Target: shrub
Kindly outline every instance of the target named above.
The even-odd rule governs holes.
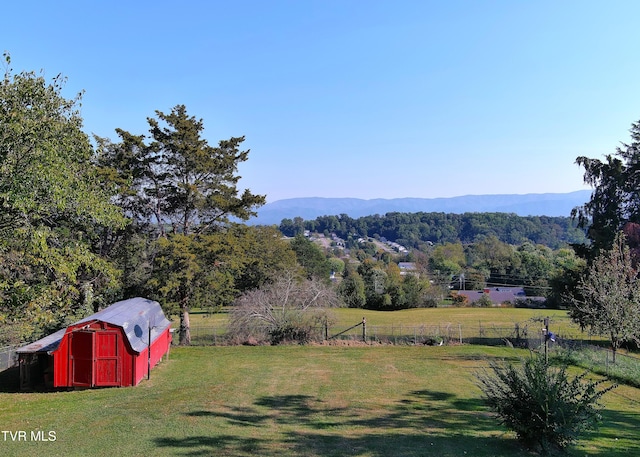
[[[456,291],[452,291],[451,293],[450,291],[450,298],[452,301],[453,306],[460,307],[464,307],[468,306],[469,302],[468,298],[467,296],[458,294]]]
[[[488,405],[499,417],[505,426],[516,433],[517,438],[528,447],[536,449],[548,454],[563,450],[575,441],[582,432],[595,428],[601,419],[599,399],[616,385],[602,388],[601,384],[605,381],[592,381],[585,379],[588,371],[570,380],[566,372],[568,366],[552,367],[546,362],[543,356],[537,355],[524,360],[520,368],[510,364],[490,363],[493,373],[481,372],[477,375],[480,387],[485,395]]]
[[[314,328],[327,324],[332,318],[327,308],[338,305],[338,300],[332,288],[323,281],[301,279],[291,272],[285,271],[273,283],[267,284],[261,288],[247,292],[238,298],[231,312],[228,331],[231,341],[242,343],[252,339],[260,343],[281,344],[294,342],[303,344],[309,342]]]
[[[480,298],[479,298],[472,303],[473,307],[492,307],[493,303],[491,299],[488,294],[483,293]]]
[[[291,343],[305,344],[310,342],[311,338],[311,329],[293,325],[286,325],[288,326],[279,327],[269,330],[270,341],[272,345],[286,344]]]

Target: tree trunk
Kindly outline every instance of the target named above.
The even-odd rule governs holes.
[[[189,306],[183,305],[180,309],[180,322],[179,341],[179,345],[190,345],[191,341],[190,331]]]

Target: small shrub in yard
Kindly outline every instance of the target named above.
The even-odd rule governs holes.
[[[303,344],[309,342],[314,328],[323,324],[327,326],[332,319],[328,308],[337,306],[338,300],[334,290],[325,282],[315,279],[309,280],[300,277],[291,271],[285,271],[273,282],[265,285],[261,288],[247,292],[237,299],[230,316],[228,331],[231,341],[244,342],[251,340],[273,344],[296,343]]]
[[[473,307],[490,307],[494,304],[493,303],[490,297],[486,294],[481,294],[483,295],[472,303]]]
[[[270,342],[274,345],[291,343],[306,344],[311,341],[311,335],[312,329],[302,324],[293,325],[287,325],[285,324],[273,329],[269,330]]]
[[[477,378],[489,406],[499,417],[507,428],[515,432],[518,439],[528,447],[549,454],[561,451],[574,442],[582,432],[595,428],[601,419],[599,399],[616,386],[602,387],[603,381],[593,381],[586,379],[587,372],[570,379],[566,371],[568,366],[554,367],[548,364],[543,356],[533,355],[523,361],[520,367],[509,364],[490,363],[492,374],[486,371],[478,373]]]

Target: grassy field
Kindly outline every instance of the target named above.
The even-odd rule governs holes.
[[[371,335],[373,335],[376,327],[393,327],[400,333],[402,327],[406,328],[420,326],[439,326],[443,332],[448,328],[453,327],[452,334],[457,335],[459,328],[465,336],[478,336],[481,327],[488,331],[494,328],[514,329],[517,322],[521,327],[528,326],[530,337],[540,334],[543,318],[550,317],[550,330],[563,338],[584,339],[601,342],[603,338],[588,335],[580,330],[569,318],[567,311],[561,310],[550,310],[495,307],[497,308],[422,308],[394,311],[376,311],[359,309],[339,308],[332,310],[336,321],[329,333],[333,334],[361,322],[364,316]],[[224,333],[229,316],[227,311],[211,314],[204,311],[195,310],[191,315],[191,325],[192,329],[216,327],[219,334]],[[174,316],[174,327],[178,328],[178,319]],[[360,330],[355,330],[351,333],[358,334]]]
[[[395,311],[378,311],[349,308],[337,308],[332,311],[336,317],[338,326],[348,326],[360,322],[364,316],[370,325],[411,325],[449,323],[477,326],[479,322],[501,326],[511,326],[517,322],[525,322],[532,319],[541,319],[549,315],[552,322],[562,326],[573,326],[566,311],[518,308],[455,308],[450,308],[419,308]],[[201,310],[193,310],[191,316],[191,326],[226,325],[228,318],[228,312],[209,313]],[[174,323],[178,318],[174,316]]]
[[[153,370],[151,379],[135,387],[49,393],[0,393],[0,428],[5,431],[26,431],[28,441],[11,441],[11,435],[0,436],[0,456],[46,455],[51,456],[123,455],[141,456],[197,455],[244,456],[475,456],[529,456],[485,408],[473,374],[493,358],[516,360],[528,352],[500,347],[464,346],[440,347],[376,346],[342,347],[328,346],[287,346],[279,347],[207,347],[173,348],[170,357]],[[598,432],[588,435],[570,452],[569,456],[640,456],[637,431],[640,426],[640,390],[622,386],[605,396],[604,423]],[[31,431],[55,432],[55,441],[31,441]]]

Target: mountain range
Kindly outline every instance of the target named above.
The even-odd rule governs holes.
[[[320,216],[345,214],[352,218],[356,218],[378,214],[383,215],[389,212],[403,212],[407,213],[424,212],[439,212],[460,214],[470,212],[497,212],[512,213],[521,216],[564,216],[569,217],[572,209],[589,201],[592,190],[581,190],[568,193],[516,194],[472,195],[444,198],[407,198],[385,199],[329,198],[316,197],[283,199],[268,203],[259,208],[257,217],[251,218],[247,223],[253,225],[279,225],[283,219],[291,219],[298,217],[308,220],[313,220]]]

